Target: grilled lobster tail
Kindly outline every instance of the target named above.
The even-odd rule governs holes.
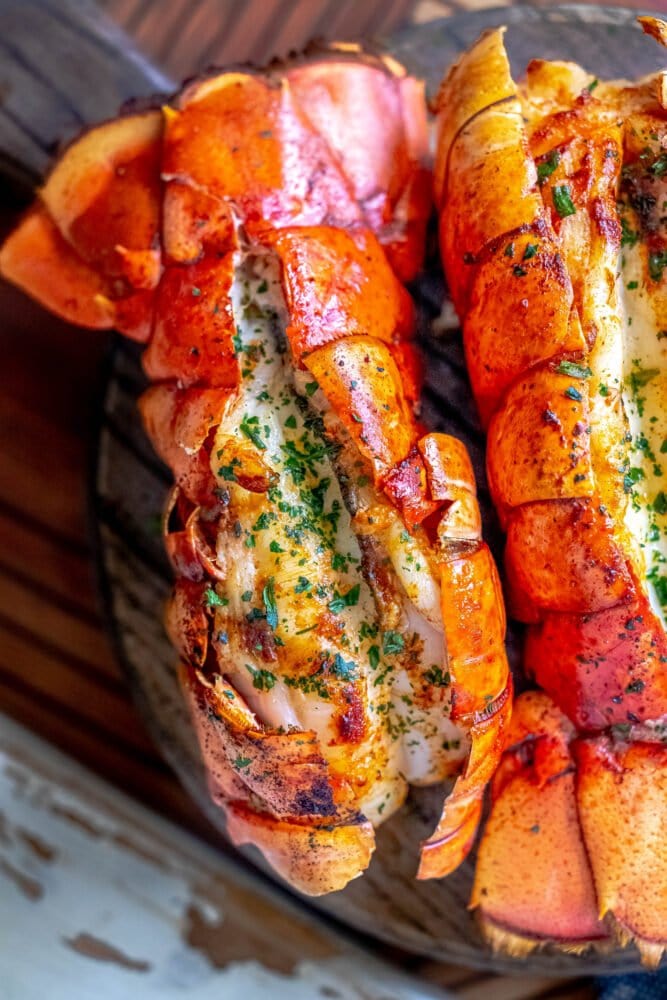
[[[632,85],[625,82],[600,83],[574,64],[533,61],[521,89],[512,81],[501,30],[485,34],[447,75],[437,99],[439,131],[436,184],[443,260],[454,302],[462,320],[468,368],[480,415],[488,430],[487,476],[507,537],[505,561],[512,614],[528,624],[524,666],[545,692],[529,692],[518,698],[505,754],[493,783],[493,808],[481,845],[472,900],[488,938],[497,946],[520,954],[548,941],[574,950],[616,939],[635,941],[645,961],[657,964],[667,941],[667,638],[665,634],[667,501],[663,485],[663,457],[667,451],[666,387],[667,265],[667,78],[664,73]],[[643,17],[643,28],[665,42],[667,26]]]
[[[435,834],[422,848],[421,876],[444,875],[464,858],[476,829],[485,785],[494,770],[511,704],[501,597],[493,562],[482,540],[471,464],[461,443],[447,435],[422,433],[413,416],[418,384],[411,300],[403,285],[421,266],[429,196],[426,124],[421,86],[393,62],[344,48],[293,61],[278,70],[225,72],[189,84],[167,108],[125,116],[91,130],[66,150],[47,179],[35,206],[1,249],[1,272],[60,315],[86,327],[114,327],[147,345],[142,360],[152,384],[139,402],[145,428],[176,479],[165,516],[165,541],[176,578],[167,614],[213,797],[225,811],[232,840],[256,844],[279,873],[304,892],[317,894],[338,889],[367,868],[374,844],[373,828],[400,806],[410,785],[439,782],[463,768]]]

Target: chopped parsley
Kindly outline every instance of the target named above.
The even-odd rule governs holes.
[[[312,674],[298,677],[285,677],[284,682],[287,687],[298,689],[307,694],[314,693],[323,699],[328,700],[330,696],[322,675],[322,668]]]
[[[640,480],[644,478],[644,471],[639,467],[631,467],[624,475],[623,483],[625,492],[630,493],[634,485]]]
[[[560,162],[560,154],[559,150],[555,149],[537,164],[537,174],[538,182],[541,186],[546,179],[552,175],[557,168]]]
[[[263,601],[266,611],[266,620],[270,627],[275,630],[278,625],[278,613],[275,599],[274,578],[272,575],[268,579],[262,593]]]
[[[329,603],[328,608],[334,614],[338,614],[347,607],[351,607],[358,604],[360,592],[360,584],[356,584],[349,590],[344,595],[335,590],[333,599]]]
[[[249,416],[245,413],[239,425],[241,433],[247,438],[260,450],[265,450],[266,446],[261,437],[259,431],[259,418],[256,416]]]
[[[283,453],[285,467],[290,474],[293,481],[296,485],[302,484],[309,472],[313,476],[317,475],[317,464],[323,461],[331,451],[331,447],[323,441],[316,441],[304,433],[299,442],[289,441],[279,447]]]
[[[554,206],[558,214],[561,218],[565,218],[576,213],[576,208],[572,200],[570,188],[566,183],[562,185],[557,185],[552,188],[552,193]]]
[[[445,687],[449,685],[451,680],[449,672],[441,670],[443,669],[436,665],[432,665],[429,669],[425,671],[423,675],[424,679],[427,683],[437,687]]]
[[[565,360],[559,362],[555,369],[557,373],[580,379],[586,379],[591,377],[592,373],[591,369],[587,366]]]
[[[656,496],[652,506],[655,512],[660,515],[667,513],[667,496],[664,491],[660,491]]]
[[[660,374],[659,369],[652,368],[654,369],[639,369],[630,373],[629,380],[630,386],[634,394],[640,388],[645,386],[653,379]]]
[[[667,265],[667,249],[659,252],[650,253],[648,260],[649,273],[652,280],[656,282],[661,281],[664,269]]]
[[[257,669],[247,663],[245,665],[252,677],[253,687],[261,691],[270,691],[274,686],[277,679],[275,674],[268,670],[264,669]]]
[[[639,239],[639,233],[636,231],[630,228],[625,218],[621,218],[621,246],[627,246],[631,248],[635,246]]]
[[[662,607],[667,607],[667,576],[663,575],[659,575],[657,569],[653,568],[648,574],[648,578],[652,584],[657,598]]]
[[[356,678],[356,664],[352,661],[348,661],[343,658],[340,653],[336,653],[330,668],[332,673],[341,680],[348,681],[352,680]]]
[[[392,630],[388,630],[383,633],[383,652],[385,655],[389,655],[401,653],[404,649],[405,645],[404,638],[399,632]]]
[[[660,177],[667,173],[667,153],[662,153],[649,168],[650,173],[657,177]]]
[[[208,607],[226,607],[229,603],[228,598],[221,598],[213,588],[209,587],[204,591],[204,601]]]
[[[217,475],[226,481],[233,482],[237,481],[236,472],[233,470],[241,464],[239,459],[235,458],[229,464],[220,466],[218,469]],[[219,452],[218,456],[219,458],[223,452]]]

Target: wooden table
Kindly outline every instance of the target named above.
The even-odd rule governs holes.
[[[96,588],[88,529],[87,481],[95,438],[95,415],[108,336],[75,331],[49,317],[12,288],[1,285],[0,314],[3,318],[3,361],[0,371],[0,702],[2,711],[146,806],[217,848],[217,855],[165,826],[160,832],[201,876],[222,857],[223,878],[239,881],[239,921],[222,957],[209,932],[196,947],[214,967],[224,971],[232,960],[263,956],[266,944],[261,932],[247,944],[247,913],[262,905],[268,931],[280,919],[302,949],[304,958],[345,953],[346,945],[331,945],[326,931],[307,933],[296,910],[276,910],[281,901],[242,876],[235,876],[227,848],[191,803],[155,750],[134,708],[106,636]],[[233,5],[205,0],[188,5],[194,22],[185,34],[178,33],[176,17],[148,23],[158,5],[132,0],[106,0],[108,11],[146,40],[178,76],[204,59],[264,57],[298,44],[327,25],[326,13],[336,7],[335,34],[352,38],[368,27],[386,31],[408,15],[423,20],[463,5],[422,0],[418,3],[284,3],[255,0],[243,6],[244,32],[231,25],[229,34],[218,32],[218,45],[203,29],[212,9]],[[491,992],[495,998],[592,997],[592,987],[587,983],[490,976],[391,954],[405,969],[429,982],[454,988],[458,997],[483,998]],[[49,751],[0,718],[0,757],[4,778],[23,769],[25,781],[66,781],[67,759],[58,757],[54,774],[48,775]],[[18,903],[42,891],[40,880],[21,871],[0,823],[0,923],[31,918]],[[113,796],[76,768],[72,770],[79,794],[102,796],[101,811],[113,809]],[[0,212],[0,228],[6,233],[21,205],[18,191],[6,192]],[[116,968],[119,961],[74,935],[68,952],[108,961]],[[126,825],[140,821],[132,806],[118,798]],[[0,780],[0,802],[18,808],[15,801]],[[127,961],[144,961],[140,953],[128,951]],[[18,987],[11,998],[33,997]],[[183,12],[186,3],[172,3],[169,10]],[[41,851],[33,830],[32,855]],[[156,824],[142,813],[141,823]]]

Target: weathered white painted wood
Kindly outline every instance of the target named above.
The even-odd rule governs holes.
[[[420,984],[351,945],[254,876],[241,871],[231,861],[123,795],[15,723],[0,714],[0,997],[4,1000],[159,1000],[187,996],[188,1000],[317,1000],[434,1000],[447,995]]]

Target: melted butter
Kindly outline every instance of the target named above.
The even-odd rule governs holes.
[[[667,610],[667,334],[661,330],[658,314],[660,308],[658,286],[648,275],[646,263],[646,249],[638,242],[623,248],[619,280],[622,293],[625,327],[623,373],[623,400],[629,424],[624,488],[629,497],[626,518],[626,523],[640,549],[652,605],[664,622]]]
[[[216,608],[215,648],[220,668],[266,726],[314,729],[330,765],[344,774],[358,765],[367,778],[358,804],[373,823],[386,819],[404,800],[408,783],[428,784],[446,777],[467,752],[467,741],[451,719],[448,683],[424,684],[424,676],[447,677],[438,585],[428,573],[428,559],[420,557],[416,541],[403,530],[390,530],[385,541],[387,558],[394,567],[403,612],[395,629],[383,632],[374,596],[361,570],[362,551],[343,497],[335,453],[328,447],[316,414],[326,412],[327,402],[317,385],[295,371],[285,352],[284,333],[286,318],[277,267],[271,258],[245,258],[238,263],[232,292],[242,383],[221,420],[212,454],[212,468],[221,491],[227,493],[234,526],[221,533],[218,546],[227,579],[216,590],[226,604]],[[337,701],[329,675],[318,670],[324,656],[328,656],[339,679],[361,679],[361,694],[368,727],[362,742],[355,747],[340,741],[337,725]],[[237,466],[228,460],[238,446],[252,449],[273,479],[269,492],[250,492],[236,481]],[[264,632],[267,614],[265,580],[272,579],[274,657],[267,659],[265,650],[248,651],[246,622],[253,614]],[[361,491],[373,505],[384,503],[367,481]],[[321,629],[322,617],[328,617],[331,629]]]

